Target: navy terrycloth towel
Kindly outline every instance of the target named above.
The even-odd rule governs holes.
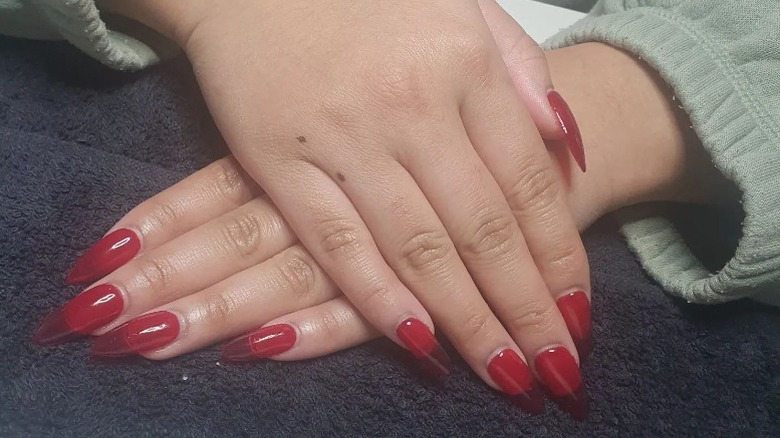
[[[530,416],[521,412],[477,379],[460,360],[453,375],[440,386],[426,382],[408,368],[404,351],[384,339],[328,357],[296,363],[259,362],[245,365],[221,363],[215,347],[162,363],[137,358],[116,363],[90,359],[86,342],[45,349],[31,345],[30,337],[41,317],[80,291],[63,285],[63,277],[73,260],[132,207],[223,154],[211,133],[211,122],[185,60],[180,59],[135,75],[113,72],[87,59],[66,44],[0,38],[0,437],[173,436],[462,436],[466,437],[535,436],[780,436],[780,362],[779,355],[780,311],[747,301],[709,307],[689,305],[670,298],[645,274],[608,220],[593,228],[584,236],[592,268],[595,350],[583,370],[592,408],[588,421],[576,423],[550,404],[544,415]],[[681,212],[683,221],[702,213],[691,209]]]

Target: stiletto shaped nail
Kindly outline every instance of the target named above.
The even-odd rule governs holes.
[[[171,343],[178,337],[180,329],[179,320],[175,315],[165,310],[140,316],[101,336],[94,338],[92,345],[92,354],[96,356],[119,357],[161,348]]]
[[[86,335],[95,330],[112,322],[122,311],[124,307],[123,299],[118,289],[110,284],[103,284],[88,290],[75,297],[63,306],[46,317],[34,335],[34,342],[39,345],[54,345],[70,341]]]
[[[225,359],[233,361],[248,361],[272,357],[287,351],[291,349],[296,343],[297,337],[296,331],[290,325],[284,324],[278,324],[263,328],[229,342],[222,347],[222,355]]]
[[[415,358],[421,360],[426,367],[428,371],[437,376],[444,376],[449,375],[451,366],[451,360],[427,326],[416,318],[408,318],[400,323],[396,329],[396,334],[399,339]]]
[[[576,291],[558,298],[556,302],[559,310],[563,317],[577,349],[582,364],[589,355],[592,349],[591,310],[590,302],[583,291]]]
[[[127,229],[118,229],[105,236],[79,257],[73,267],[66,276],[66,283],[70,285],[90,283],[103,277],[131,260],[140,251],[140,240],[134,231]]]
[[[488,373],[494,382],[507,394],[514,397],[513,401],[524,411],[534,414],[544,412],[544,401],[540,391],[536,387],[534,379],[530,369],[527,365],[516,352],[510,349],[504,349],[494,356],[490,361],[487,367]]]
[[[561,95],[556,90],[551,90],[548,94],[548,100],[555,113],[564,135],[564,141],[572,156],[583,173],[586,171],[586,163],[583,143],[578,125],[568,105]]]
[[[563,410],[579,421],[587,417],[588,405],[587,395],[581,377],[579,367],[571,353],[562,345],[545,350],[537,355],[534,362],[539,378],[550,394],[550,398]]]

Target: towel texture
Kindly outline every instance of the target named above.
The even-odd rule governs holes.
[[[384,339],[318,360],[295,363],[260,362],[241,366],[221,362],[214,348],[162,363],[143,360],[97,361],[90,358],[85,342],[50,348],[33,347],[29,339],[41,317],[80,291],[63,286],[63,276],[71,262],[130,208],[224,153],[213,148],[208,114],[201,102],[187,63],[181,59],[131,75],[116,72],[78,55],[77,49],[62,42],[37,42],[0,37],[0,303],[0,437],[169,436],[659,436],[780,436],[780,310],[743,300],[719,306],[693,306],[668,296],[646,276],[609,220],[593,228],[585,239],[592,267],[595,349],[583,372],[591,399],[591,415],[585,423],[573,422],[554,407],[535,417],[525,415],[479,381],[461,361],[444,385],[428,384],[406,366],[405,353]],[[674,213],[681,224],[707,211],[692,209]],[[715,265],[726,261],[728,253],[713,258]]]

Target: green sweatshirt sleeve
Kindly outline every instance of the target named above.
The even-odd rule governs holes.
[[[691,119],[693,127],[716,167],[738,187],[742,194],[740,202],[744,215],[741,237],[731,259],[717,272],[710,272],[686,244],[679,231],[671,221],[647,208],[629,208],[617,213],[629,245],[649,273],[668,291],[690,302],[717,303],[750,296],[762,301],[780,305],[780,2],[776,0],[600,0],[587,17],[550,39],[546,44],[550,49],[592,41],[603,42],[632,52],[654,67],[671,87]]]
[[[93,58],[112,68],[123,70],[138,70],[159,62],[160,56],[150,46],[126,34],[107,28],[98,11],[93,0],[0,0],[0,33],[12,36],[41,39],[65,39]]]

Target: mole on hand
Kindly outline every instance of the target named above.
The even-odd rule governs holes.
[[[296,137],[300,144],[301,143],[306,143],[307,140],[306,139],[304,136],[300,136]]]
[[[345,177],[341,172],[337,172],[337,174],[336,175],[339,180],[343,182],[344,180],[345,182]]]

